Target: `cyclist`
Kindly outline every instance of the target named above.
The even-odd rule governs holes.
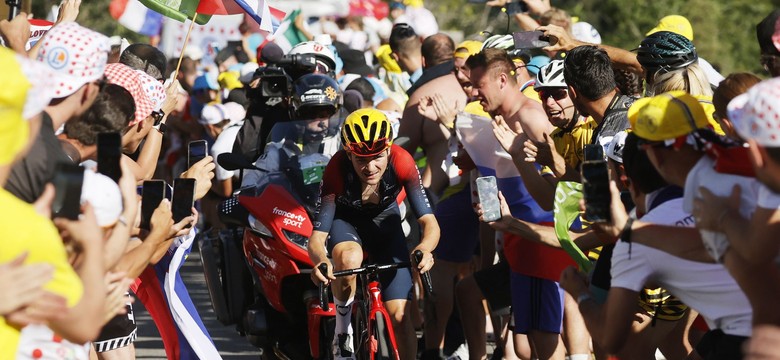
[[[417,268],[422,274],[433,266],[432,251],[439,241],[439,228],[421,183],[419,173],[411,155],[397,145],[392,145],[391,127],[387,117],[380,111],[373,109],[360,109],[349,115],[342,128],[342,143],[345,149],[336,153],[325,169],[320,196],[320,202],[313,233],[308,244],[309,255],[316,266],[312,273],[314,284],[334,282],[333,291],[337,312],[334,342],[334,358],[339,359],[354,359],[350,318],[356,283],[355,276],[334,278],[333,271],[360,267],[366,250],[371,262],[381,263],[400,262],[409,256],[403,231],[397,200],[400,193],[405,191],[421,226],[422,240],[415,250],[421,250],[424,255]],[[414,359],[416,355],[416,338],[407,307],[412,287],[411,273],[407,268],[380,274],[385,305],[390,315],[397,340],[401,359]],[[321,264],[327,264],[328,274],[322,274],[317,268]],[[333,266],[327,258],[328,253],[333,258]]]

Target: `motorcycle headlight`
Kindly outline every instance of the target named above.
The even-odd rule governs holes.
[[[271,231],[257,219],[253,216],[249,214],[249,223],[252,230],[260,234],[261,235],[268,237],[272,237]]]
[[[283,229],[282,230],[287,239],[304,249],[306,249],[309,239],[308,237],[304,236],[294,232]]]

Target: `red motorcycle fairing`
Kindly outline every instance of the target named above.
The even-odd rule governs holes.
[[[284,239],[283,244],[279,249],[284,252],[295,260],[313,267],[304,244],[297,244],[290,241],[284,230],[300,235],[308,239],[312,234],[313,226],[305,209],[284,187],[276,184],[269,184],[260,195],[255,197],[238,195],[239,203],[243,206],[257,219],[271,231],[275,238]]]
[[[285,231],[299,235],[308,239],[313,229],[311,222],[306,211],[287,191],[282,185],[269,184],[259,196],[238,196],[239,203],[272,232],[273,237],[267,237],[251,231],[245,231],[243,244],[245,256],[251,260],[250,265],[261,281],[265,297],[274,309],[282,313],[289,313],[282,302],[282,280],[290,276],[299,274],[300,270],[296,261],[309,267],[313,266],[305,248],[305,244],[296,244],[289,239]]]

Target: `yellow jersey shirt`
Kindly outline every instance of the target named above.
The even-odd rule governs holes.
[[[6,263],[27,252],[26,264],[47,263],[54,267],[53,278],[44,285],[44,289],[50,292],[64,297],[69,308],[75,306],[80,300],[83,294],[83,285],[79,277],[68,262],[64,246],[57,230],[50,220],[39,215],[31,205],[15,197],[4,189],[0,188],[0,240],[0,263]],[[20,329],[5,322],[4,318],[0,315],[0,359],[15,359],[20,333]]]
[[[566,165],[578,170],[580,164],[584,159],[584,147],[591,142],[592,135],[598,124],[590,117],[576,125],[571,131],[566,132],[559,128],[552,131],[550,135],[555,145],[555,150],[564,158]]]

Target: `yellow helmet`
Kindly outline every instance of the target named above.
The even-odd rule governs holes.
[[[375,156],[392,145],[392,132],[391,125],[386,115],[381,111],[374,109],[360,109],[351,113],[346,119],[342,128],[342,143],[345,150],[359,156]]]

